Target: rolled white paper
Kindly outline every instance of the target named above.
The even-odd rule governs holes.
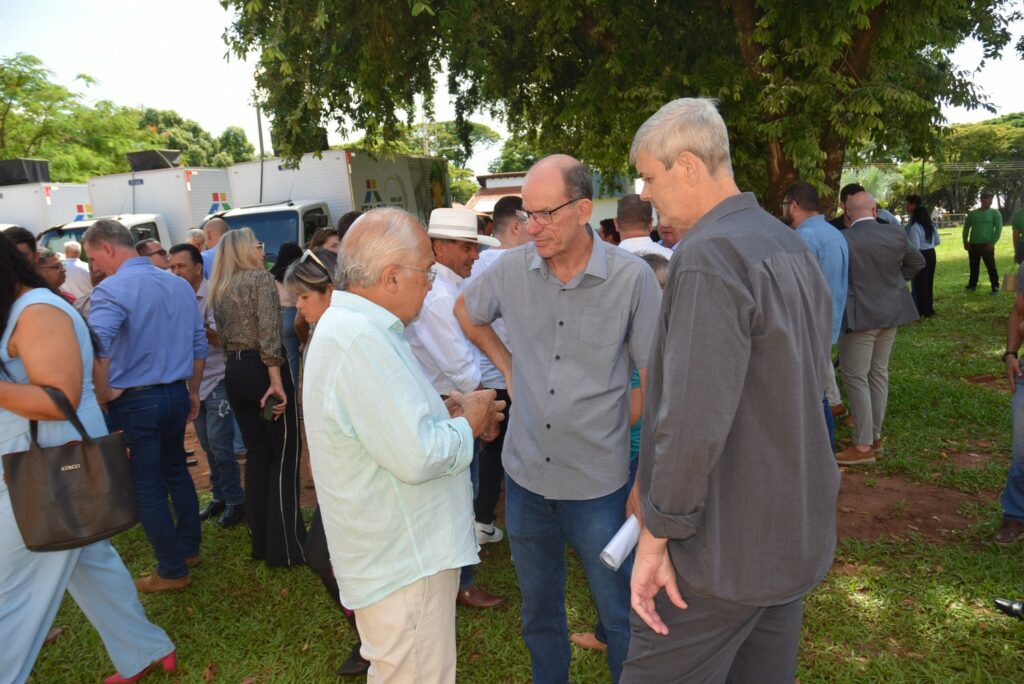
[[[601,552],[599,557],[602,563],[613,572],[618,571],[625,559],[633,550],[638,542],[640,527],[635,515],[631,515]]]

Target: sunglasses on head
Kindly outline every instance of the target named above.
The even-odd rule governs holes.
[[[330,277],[330,271],[318,256],[310,249],[306,249],[303,253],[299,260],[300,264],[310,260],[325,272],[324,273]]]

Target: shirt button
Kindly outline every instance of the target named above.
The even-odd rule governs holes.
[[[555,390],[554,389],[550,389],[550,393],[552,396],[555,392]]]
[[[551,424],[546,424],[546,429],[551,429]]]
[[[558,324],[559,326],[563,326],[564,325],[564,321],[559,321]]]
[[[555,358],[556,361],[560,360],[560,355],[556,355]]]
[[[550,462],[551,460],[551,458],[550,457],[546,457],[545,460],[546,462]]]

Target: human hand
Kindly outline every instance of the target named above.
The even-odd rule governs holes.
[[[486,389],[459,396],[459,402],[465,417],[472,428],[474,437],[489,436],[492,442],[496,436],[495,429],[500,421],[504,419],[503,409],[505,408],[505,401],[495,401],[496,393],[493,389]]]
[[[654,537],[647,529],[643,527],[636,549],[633,569],[630,586],[631,590],[631,605],[641,619],[655,632],[662,635],[668,635],[668,629],[655,608],[655,598],[663,586],[671,602],[682,610],[688,607],[678,590],[674,568],[668,553],[667,540]]]
[[[261,399],[260,404],[261,410],[266,403],[267,399],[272,395],[281,401],[273,407],[273,411],[275,420],[279,418],[285,411],[287,404],[287,399],[282,385],[271,383],[267,390]]]
[[[1020,362],[1016,357],[1008,353],[1004,358],[1006,368],[1007,378],[1010,386],[1011,392],[1015,391],[1015,386],[1017,378],[1021,377],[1022,373]]]
[[[200,408],[200,399],[197,392],[189,392],[190,404],[190,409],[188,417],[189,422],[193,421],[198,416]]]
[[[628,519],[630,515],[635,515],[640,526],[643,527],[643,513],[639,490],[639,480],[636,479],[627,497],[625,509],[625,517]]]
[[[463,395],[456,390],[453,390],[451,394],[444,401],[445,406],[448,411],[451,418],[456,418],[462,416],[464,413],[460,402]]]

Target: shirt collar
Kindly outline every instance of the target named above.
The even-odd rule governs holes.
[[[330,306],[348,310],[365,315],[376,323],[399,334],[403,333],[404,325],[400,319],[388,310],[365,298],[346,291],[337,290],[333,292]]]
[[[126,259],[122,264],[121,268],[128,267],[132,268],[148,266],[159,271],[152,263],[148,257],[144,256],[138,256],[132,258]]]
[[[683,235],[673,248],[673,252],[682,244],[703,228],[711,225],[728,215],[742,211],[757,209],[761,209],[754,194],[750,192],[742,192],[725,198],[706,213]]]
[[[593,230],[588,223],[586,229],[588,239],[590,239],[592,247],[589,259],[583,271],[565,286],[573,286],[579,283],[584,275],[591,275],[604,280],[608,278],[608,255],[609,245],[595,235]],[[546,259],[540,257],[536,250],[535,244],[530,242],[533,254],[530,264],[530,270],[538,270],[546,279],[550,272]]]
[[[876,223],[878,222],[876,218],[871,216],[867,216],[852,222],[849,227],[851,228],[855,225],[862,222],[867,222]]]
[[[464,279],[452,270],[439,262],[435,262],[432,267],[439,279],[449,284],[459,290],[462,286]]]
[[[206,278],[203,278],[198,289],[196,290],[196,294],[197,300],[201,301],[205,300],[207,295],[208,281]]]

